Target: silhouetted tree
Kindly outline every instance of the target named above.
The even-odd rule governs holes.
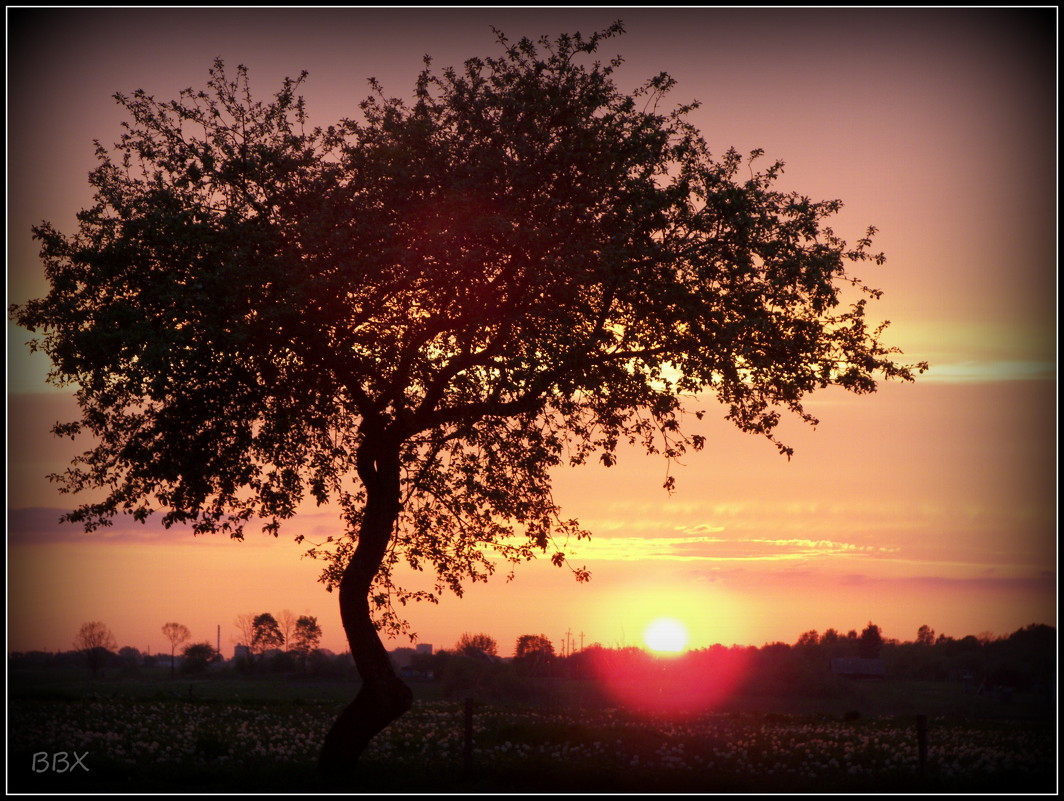
[[[917,633],[916,642],[918,645],[931,646],[935,643],[935,631],[925,624],[920,626]]]
[[[105,662],[109,654],[117,649],[117,644],[113,635],[106,625],[100,622],[94,621],[82,624],[74,641],[74,647],[82,653],[91,672],[94,677],[98,674],[99,669]]]
[[[206,671],[210,664],[220,659],[221,656],[216,649],[206,642],[189,645],[184,649],[183,654],[182,673],[197,674]]]
[[[515,645],[514,660],[530,668],[543,668],[553,662],[555,654],[552,642],[544,634],[534,635],[527,634],[519,637]]]
[[[243,646],[247,649],[246,654],[234,648],[234,662],[239,672],[250,672],[254,670],[254,656],[252,652],[252,642],[254,635],[254,622],[256,617],[255,613],[242,613],[236,617],[234,624],[238,631],[237,644]]]
[[[879,657],[883,644],[880,628],[876,625],[870,622],[862,631],[858,643],[858,655],[862,658],[866,658],[870,659]]]
[[[600,33],[513,42],[498,34],[503,53],[436,74],[426,62],[410,104],[387,97],[376,81],[358,119],[311,131],[291,78],[268,104],[252,100],[244,67],[231,78],[217,61],[206,89],[164,103],[141,91],[115,97],[133,116],[113,156],[98,144],[99,165],[89,178],[97,197],[69,238],[47,223],[34,227],[51,286],[48,296],[11,309],[19,324],[44,336],[30,345],[49,353],[55,383],[78,385],[82,420],[55,426],[55,434],[96,436],[90,451],[58,479],[69,492],[102,487],[105,495],[65,516],[91,530],[126,511],[142,522],[159,506],[164,525],[190,523],[195,533],[222,531],[239,538],[252,520],[274,535],[305,499],[338,504],[345,529],[310,552],[329,560],[322,580],[339,591],[341,618],[363,684],[325,739],[323,769],[348,772],[372,737],[410,706],[412,695],[395,673],[377,631],[405,628],[393,602],[436,597],[493,573],[492,552],[515,564],[544,553],[558,566],[569,564],[558,543],[588,535],[552,501],[551,474],[559,463],[615,462],[620,445],[633,443],[672,460],[705,441],[685,425],[689,399],[716,395],[729,421],[791,453],[774,435],[783,411],[815,423],[802,401],[809,392],[835,384],[856,393],[873,392],[879,377],[909,380],[923,365],[899,366],[866,318],[867,302],[880,294],[851,273],[851,265],[883,260],[870,250],[873,228],[851,248],[824,224],[842,205],[775,189],[782,162],[758,170],[733,149],[716,158],[687,117],[696,104],[658,111],[675,81],[663,72],[628,95],[612,79],[622,59],[591,61],[602,41],[624,31],[619,23]],[[435,591],[408,591],[394,582],[399,562],[437,572]]]
[[[163,635],[171,643],[171,676],[173,676],[175,671],[175,653],[176,649],[190,638],[191,634],[190,630],[182,624],[174,622],[167,622],[162,628]]]
[[[307,659],[310,654],[319,647],[322,632],[315,616],[299,616],[296,621],[293,636],[292,649],[298,656],[305,672],[307,668]]]
[[[288,651],[293,643],[292,638],[296,623],[297,618],[289,609],[284,609],[277,617],[278,628],[283,638],[285,651]]]
[[[285,640],[278,623],[271,613],[262,613],[254,618],[252,626],[251,649],[252,653],[260,656],[270,649],[279,648],[284,644]]]
[[[142,655],[138,648],[130,646],[123,646],[118,651],[118,655],[122,661],[123,666],[125,670],[130,673],[136,673],[142,660]]]
[[[493,657],[497,655],[497,643],[493,638],[486,634],[480,633],[476,634],[464,633],[460,638],[455,647],[455,651],[466,656],[479,657],[484,655]]]
[[[280,615],[277,616],[277,622],[278,626],[281,630],[281,634],[284,638],[284,650],[287,651],[294,645],[293,637],[296,630],[296,622],[298,619],[293,613],[288,610],[282,610]]]
[[[550,673],[555,663],[555,651],[552,642],[543,634],[536,635],[526,634],[519,637],[515,644],[513,665],[522,673],[533,676],[542,676]]]

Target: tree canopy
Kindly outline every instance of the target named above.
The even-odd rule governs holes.
[[[519,636],[515,644],[514,657],[515,662],[536,666],[547,665],[555,659],[555,652],[552,642],[543,634],[535,635],[528,634]]]
[[[252,652],[260,655],[273,648],[279,648],[285,644],[285,638],[276,619],[269,613],[263,613],[254,617],[252,637],[250,644]]]
[[[117,644],[114,636],[110,630],[104,623],[97,621],[83,623],[74,641],[74,648],[83,653],[94,677],[105,660],[107,653],[117,650]]]
[[[77,384],[84,419],[57,427],[57,434],[92,432],[100,442],[59,480],[70,490],[107,486],[108,496],[69,515],[91,528],[124,511],[143,519],[158,507],[166,522],[237,535],[256,517],[273,533],[307,496],[341,505],[349,532],[357,532],[366,499],[358,460],[382,440],[400,443],[402,511],[378,584],[387,592],[396,561],[436,568],[442,589],[487,577],[491,549],[517,561],[547,550],[552,537],[585,536],[551,501],[549,470],[564,460],[579,464],[595,452],[609,465],[620,441],[634,441],[672,458],[701,443],[681,434],[682,398],[715,393],[736,426],[772,438],[783,408],[812,421],[801,400],[812,389],[836,383],[859,393],[875,389],[875,375],[910,379],[865,321],[865,296],[840,309],[840,288],[851,283],[875,297],[847,266],[883,257],[869,252],[871,231],[851,249],[822,223],[842,206],[773,189],[781,162],[754,173],[732,149],[718,159],[686,118],[693,105],[657,112],[674,81],[663,73],[629,96],[611,80],[620,59],[585,67],[580,60],[621,27],[591,37],[561,36],[556,42],[502,41],[505,54],[435,74],[426,63],[411,105],[377,92],[362,104],[362,117],[308,132],[297,80],[288,80],[270,104],[253,100],[245,68],[230,79],[218,61],[206,89],[164,103],[141,91],[115,97],[132,115],[114,155],[98,144],[100,165],[91,176],[97,204],[81,213],[78,233],[67,237],[46,223],[34,229],[53,288],[48,296],[12,310],[54,360],[53,381]],[[356,542],[349,534],[333,541],[334,583]]]
[[[292,649],[305,661],[308,655],[319,647],[322,631],[316,617],[303,615],[296,620],[292,643]]]
[[[489,635],[482,633],[466,633],[462,635],[455,646],[455,652],[468,656],[481,656],[486,655],[492,657],[497,656],[497,641]]]
[[[164,637],[171,643],[171,675],[174,671],[176,649],[191,637],[191,633],[187,626],[174,622],[168,622],[163,625],[162,630]]]
[[[791,453],[775,432],[784,411],[815,423],[802,404],[807,393],[833,385],[866,394],[881,377],[911,380],[922,365],[901,366],[866,317],[867,302],[879,296],[850,269],[884,259],[871,250],[872,228],[851,247],[825,223],[842,205],[776,189],[783,163],[753,168],[762,151],[715,155],[688,117],[697,103],[660,111],[675,81],[663,72],[627,94],[613,80],[622,59],[592,60],[602,42],[624,31],[619,23],[600,33],[513,41],[496,31],[502,54],[436,72],[427,57],[409,101],[389,97],[376,81],[356,116],[324,128],[309,128],[298,79],[288,79],[269,103],[254,99],[244,66],[230,74],[216,61],[205,89],[162,102],[143,91],[115,96],[132,118],[112,150],[97,144],[94,205],[79,214],[79,230],[67,236],[46,223],[34,228],[52,290],[11,311],[53,360],[52,381],[76,385],[82,418],[55,427],[57,435],[92,434],[95,443],[58,481],[65,490],[104,489],[105,499],[80,506],[66,517],[91,530],[123,512],[142,520],[160,509],[163,523],[240,537],[253,520],[274,535],[305,500],[339,507],[343,530],[309,551],[328,560],[322,580],[341,591],[341,612],[353,653],[377,653],[359,672],[389,671],[362,619],[401,629],[395,600],[433,599],[493,573],[493,553],[514,564],[542,554],[564,566],[567,540],[588,536],[551,498],[551,470],[595,458],[610,466],[626,442],[673,460],[704,442],[683,423],[715,397],[727,420]],[[404,563],[436,574],[435,591],[406,591],[396,583],[396,566]]]

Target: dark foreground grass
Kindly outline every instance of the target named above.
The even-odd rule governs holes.
[[[372,792],[1052,792],[1055,787],[1055,736],[1051,726],[1003,722],[931,723],[928,765],[921,772],[913,728],[907,720],[842,721],[806,718],[715,715],[685,721],[647,720],[618,711],[551,713],[519,708],[482,707],[477,715],[471,767],[466,770],[460,711],[455,704],[421,703],[371,745],[355,781],[327,784],[313,768],[319,742],[334,710],[323,706],[277,708],[273,705],[111,701],[12,702],[8,789],[18,792],[194,793],[367,791]],[[86,767],[68,769],[78,754]],[[53,760],[58,753],[68,754],[57,767]]]
[[[930,714],[926,765],[921,769],[914,719],[907,714],[838,714],[838,709],[786,699],[798,712],[766,711],[767,699],[752,698],[745,708],[734,698],[729,710],[680,719],[640,716],[621,709],[477,704],[471,765],[466,762],[462,703],[421,698],[413,709],[373,742],[356,776],[339,784],[326,782],[314,768],[323,733],[352,692],[350,685],[318,686],[307,682],[224,680],[219,682],[151,682],[114,689],[112,682],[46,687],[22,685],[9,701],[8,790],[13,792],[128,793],[515,793],[736,792],[881,793],[1050,793],[1056,790],[1056,727],[1052,715],[1019,719]],[[883,687],[880,696],[898,688]]]

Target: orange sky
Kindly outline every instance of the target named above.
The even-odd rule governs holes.
[[[733,431],[707,400],[706,449],[687,458],[672,497],[662,491],[665,463],[632,452],[610,471],[600,466],[558,472],[556,498],[596,536],[573,560],[593,571],[588,585],[545,563],[525,565],[510,584],[504,576],[409,614],[421,641],[450,648],[464,631],[487,631],[507,655],[520,634],[545,633],[559,648],[566,630],[579,643],[639,644],[642,627],[657,614],[678,617],[691,629],[691,644],[793,642],[806,629],[859,629],[874,620],[888,637],[911,640],[922,623],[949,635],[1008,633],[1031,622],[1056,624],[1056,157],[1055,10],[491,10],[8,10],[8,301],[18,303],[47,291],[28,227],[45,218],[69,233],[77,210],[88,205],[93,138],[113,142],[122,118],[110,94],[142,88],[162,99],[204,82],[214,56],[249,66],[253,89],[272,95],[285,75],[311,72],[304,91],[313,123],[325,125],[355,111],[372,74],[394,95],[407,95],[426,52],[440,68],[495,51],[490,24],[514,37],[601,29],[620,16],[629,33],[607,43],[601,57],[626,56],[616,80],[626,90],[664,69],[678,79],[673,102],[703,101],[694,118],[714,150],[759,148],[788,164],[781,184],[817,198],[841,197],[847,205],[832,227],[852,242],[874,223],[888,262],[862,275],[887,293],[872,314],[892,321],[890,339],[912,360],[930,360],[934,368],[916,385],[887,385],[871,398],[828,393],[809,402],[822,425],[784,429],[797,454],[789,463],[767,442]],[[47,434],[51,424],[74,414],[72,398],[43,384],[44,364],[24,352],[25,331],[8,326],[8,650],[68,649],[82,621],[104,620],[121,644],[163,651],[162,624],[175,619],[212,644],[221,624],[223,652],[231,653],[237,614],[285,610],[319,617],[326,647],[345,651],[334,597],[315,581],[319,568],[288,537],[232,542],[119,522],[112,531],[88,535],[53,522],[70,501],[45,479],[78,449]],[[336,518],[314,512],[291,522],[289,534],[333,532]]]

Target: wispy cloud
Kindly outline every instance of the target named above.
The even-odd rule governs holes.
[[[1023,575],[1000,575],[989,573],[966,577],[941,576],[924,574],[912,576],[888,577],[854,574],[841,577],[839,581],[841,585],[874,587],[879,585],[892,587],[905,586],[916,588],[946,591],[955,590],[980,590],[985,591],[1018,590],[1052,590],[1056,583],[1056,571],[1041,571],[1035,574]]]
[[[779,538],[744,538],[689,535],[683,536],[643,537],[638,536],[594,538],[589,542],[581,543],[574,550],[574,557],[580,559],[611,561],[634,561],[657,560],[734,562],[799,560],[817,558],[891,554],[897,552],[898,548],[866,545],[825,539]],[[712,527],[716,531],[721,531],[720,527]],[[700,530],[706,526],[695,526]]]
[[[113,518],[111,525],[87,533],[80,524],[60,523],[60,518],[68,510],[43,507],[8,508],[7,515],[7,545],[14,546],[48,545],[68,543],[128,544],[166,543],[170,544],[197,543],[203,541],[228,541],[225,535],[195,537],[189,525],[176,525],[168,529],[162,525],[161,515],[153,515],[141,524],[128,515],[119,515]],[[339,534],[340,524],[334,515],[308,514],[286,525],[282,524],[280,539],[286,539],[301,532],[309,540],[324,540],[327,536]],[[245,530],[245,538],[249,541],[262,536],[260,528],[250,523]]]
[[[930,368],[921,378],[925,381],[959,383],[995,382],[1021,380],[1050,380],[1056,377],[1056,364],[1046,361],[995,361],[991,362],[961,361],[954,363],[932,364]]]

